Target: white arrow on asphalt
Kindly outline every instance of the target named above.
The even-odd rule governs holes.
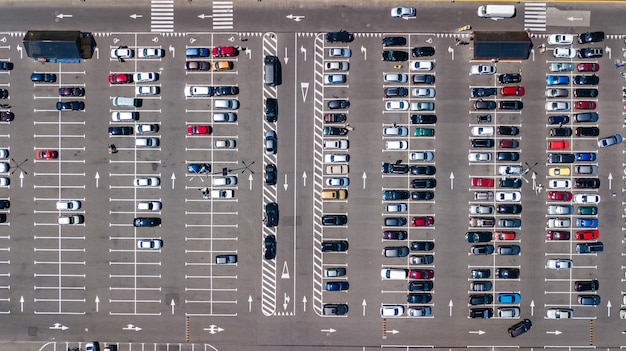
[[[71,15],[60,14],[56,15],[56,18],[64,19],[65,18],[70,18],[74,16]]]
[[[608,301],[607,304],[607,317],[610,317],[611,313],[611,308],[612,306],[610,301]]]
[[[303,296],[303,301],[302,299],[303,305],[303,311],[306,312],[306,303],[307,301],[306,296]]]
[[[303,59],[306,63],[307,57],[307,49],[302,45],[300,49],[300,52],[303,53]]]
[[[366,313],[366,308],[367,304],[365,299],[363,299],[362,306],[362,311],[364,317]]]
[[[171,53],[172,57],[175,57],[175,49],[171,44],[169,47],[169,52]]]
[[[300,15],[296,15],[290,14],[285,17],[292,20],[299,22],[306,16]]]
[[[562,334],[562,332],[558,330],[554,330],[556,331],[546,331],[546,333],[551,334],[558,335]]]
[[[303,172],[302,179],[303,177],[303,186],[306,187],[306,182],[307,176],[306,172]]]
[[[367,49],[363,46],[361,46],[361,53],[365,54],[364,55],[364,60],[367,60]]]
[[[580,18],[571,16],[566,19],[569,21],[574,21],[583,20],[583,18]]]
[[[98,296],[95,297],[96,308],[96,312],[99,312],[99,303],[100,301]]]
[[[332,328],[328,328],[330,329],[321,329],[321,332],[334,333],[336,330]]]
[[[24,308],[24,301],[25,301],[23,296],[21,296],[19,302],[20,300],[20,311],[23,312]]]
[[[99,59],[99,48],[96,47],[94,50],[96,54],[96,58]]]
[[[448,49],[448,53],[452,54],[451,55],[451,59],[454,60],[454,50],[453,48],[449,46]]]
[[[608,186],[609,190],[613,189],[612,188],[612,181],[613,177],[611,172],[610,172],[607,178],[608,178],[609,185]]]
[[[469,331],[469,333],[474,334],[482,335],[486,333],[486,332],[482,330],[479,330],[475,331]]]
[[[170,304],[171,308],[171,314],[174,315],[175,311],[175,302],[173,298],[172,299]]]
[[[288,51],[286,46],[284,49],[284,58],[285,64],[287,64],[289,59],[288,55]]]
[[[450,300],[448,305],[449,307],[449,316],[452,316],[452,311],[454,304],[453,306],[453,302],[454,301]]]
[[[251,312],[251,307],[253,299],[252,298],[250,294],[249,297],[247,301],[248,301],[249,307],[249,312]]]
[[[533,172],[532,177],[531,177],[533,182],[532,189],[533,190],[535,190],[536,186],[536,174],[537,173]]]
[[[99,188],[99,181],[100,177],[98,172],[97,171],[95,175],[96,183],[96,188]]]
[[[399,333],[399,331],[394,329],[387,331],[391,333],[391,334],[395,334]]]
[[[139,331],[143,329],[135,325],[131,324],[127,324],[127,326],[121,329],[126,330]]]
[[[23,184],[24,174],[21,170],[19,177],[20,179],[20,187],[23,188]]]
[[[211,324],[209,328],[203,328],[203,330],[208,331],[212,334],[215,334],[224,330],[224,329],[216,325]]]
[[[252,190],[253,178],[252,174],[250,174],[248,179],[249,181],[249,190]]]
[[[534,316],[534,309],[535,305],[534,300],[531,300],[530,306],[531,308],[531,316]]]
[[[173,172],[171,176],[172,185],[172,189],[174,189],[175,185],[175,180],[176,178],[174,172]]]
[[[140,18],[144,16],[142,15],[137,14],[133,14],[128,17],[130,17],[134,19]]]
[[[605,47],[605,51],[608,55],[610,60],[612,57],[611,52],[611,48],[607,46]]]
[[[209,18],[210,18],[213,16],[211,15],[199,14],[201,15],[196,16],[202,19]]]
[[[362,177],[363,181],[363,189],[367,188],[366,187],[366,182],[367,176],[364,170]]]
[[[450,185],[451,189],[454,189],[454,177],[455,179],[453,172],[451,172],[449,177],[450,179]]]
[[[58,330],[64,330],[62,331],[69,329],[69,327],[62,325],[59,323],[54,323],[54,325],[50,327],[49,328],[49,329]]]
[[[284,292],[283,309],[284,307],[285,311],[290,301],[290,297],[285,293]]]
[[[288,181],[287,174],[285,174],[284,177],[284,190],[286,191],[288,188]]]

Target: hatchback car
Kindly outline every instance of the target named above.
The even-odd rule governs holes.
[[[582,59],[587,58],[601,58],[603,55],[603,49],[598,47],[595,47],[591,48],[581,48],[578,52],[578,57]]]
[[[383,239],[388,240],[406,240],[408,236],[406,231],[384,231],[383,234]]]
[[[576,55],[576,49],[570,47],[566,48],[556,47],[553,52],[553,56],[557,58],[574,58]]]
[[[493,287],[493,283],[490,281],[472,281],[470,284],[470,290],[473,291],[491,291]]]
[[[525,319],[521,321],[508,328],[508,332],[511,337],[516,337],[530,330],[532,326],[532,322],[528,319]]]
[[[407,219],[403,217],[386,217],[384,220],[384,225],[387,226],[405,226],[407,223]]]
[[[577,127],[575,131],[575,135],[578,136],[587,136],[594,137],[599,135],[599,128],[597,127]]]
[[[504,74],[498,75],[498,82],[502,84],[507,84],[520,83],[522,79],[521,74],[517,73],[506,73]]]
[[[351,57],[351,50],[348,48],[331,48],[328,53],[330,57],[342,57],[347,58]]]
[[[435,48],[433,47],[428,46],[424,47],[417,47],[412,49],[410,54],[414,57],[420,57],[433,56],[435,53]]]
[[[344,30],[336,32],[331,32],[327,33],[325,37],[327,42],[345,42],[343,43],[352,42],[354,39],[354,35],[351,33]]]
[[[470,67],[470,74],[475,75],[492,75],[496,73],[496,66],[492,65],[484,65],[480,64],[478,65],[474,65]]]
[[[523,103],[522,101],[514,100],[505,100],[499,102],[499,108],[503,110],[522,110],[523,108]]]
[[[401,62],[409,60],[408,59],[408,53],[404,51],[394,50],[384,50],[382,53],[381,58],[383,61],[394,62],[401,61]]]
[[[496,108],[496,103],[495,101],[479,99],[473,102],[473,109],[476,110],[495,110]]]
[[[595,291],[599,290],[599,283],[597,279],[592,279],[594,280],[584,281],[575,281],[574,284],[574,291],[580,292],[589,291]]]
[[[406,38],[398,36],[395,36],[391,37],[384,37],[382,40],[382,44],[384,47],[393,46],[402,46],[406,45]]]
[[[265,216],[264,220],[265,224],[266,227],[271,228],[277,226],[279,221],[279,207],[277,203],[275,202],[270,202],[265,205]]]

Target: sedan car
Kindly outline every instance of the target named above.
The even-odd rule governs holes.
[[[407,61],[409,56],[407,52],[403,51],[395,50],[386,50],[382,52],[381,58],[383,61],[392,62],[396,62],[401,61],[399,62]]]
[[[162,49],[158,48],[142,48],[137,50],[137,55],[139,58],[143,58],[152,59],[164,57],[165,53],[166,52]]]
[[[329,102],[328,100],[327,107],[330,109],[346,109],[350,107],[350,102],[347,100],[330,100]]]
[[[384,231],[383,234],[383,239],[388,240],[406,240],[408,236],[406,231]]]
[[[585,291],[595,291],[599,290],[599,283],[597,279],[592,279],[594,280],[584,281],[575,281],[574,284],[574,291],[582,292]]]
[[[264,242],[264,246],[263,250],[264,254],[264,258],[267,260],[271,260],[275,258],[276,256],[277,243],[275,235],[271,234],[265,237]],[[322,251],[324,251],[323,248]]]
[[[321,251],[324,252],[343,252],[347,251],[349,246],[347,241],[343,240],[336,240],[332,241],[323,241],[321,244]]]
[[[122,127],[110,127],[108,128],[108,132],[110,136],[115,135],[132,135],[133,133],[133,128],[129,126],[126,126]]]
[[[522,96],[526,93],[524,87],[520,86],[508,86],[500,89],[500,92],[502,96]]]
[[[500,101],[498,104],[499,108],[503,110],[522,110],[523,108],[523,103],[522,101],[514,100],[503,100],[505,101]]]
[[[547,261],[546,268],[551,269],[559,270],[564,269],[571,269],[573,266],[573,261],[569,259],[556,258],[552,258]]]
[[[517,268],[496,268],[495,275],[496,278],[503,279],[518,279],[520,274],[520,270]]]
[[[576,194],[574,197],[574,202],[580,204],[596,204],[600,202],[600,195],[594,194]]]
[[[497,88],[472,88],[471,91],[471,97],[484,97],[495,96],[497,93]]]
[[[404,97],[408,96],[408,89],[403,87],[392,87],[388,88],[384,88],[384,94],[386,98],[400,97]]]
[[[554,62],[549,64],[549,71],[552,72],[566,72],[573,71],[574,67],[573,63],[569,62]]]
[[[407,285],[407,290],[410,291],[430,291],[433,289],[434,285],[433,281],[429,281],[423,280],[425,281],[409,281]],[[424,255],[420,256],[411,256],[412,258],[415,257],[434,257],[431,255]]]
[[[338,61],[329,61],[331,62],[326,62],[325,66],[326,70],[333,71],[348,71],[349,69],[349,64],[348,62]]]
[[[265,149],[265,154],[270,155],[275,155],[277,152],[277,139],[276,132],[272,130],[268,130],[265,135],[265,143],[264,141]]]
[[[404,100],[394,100],[390,101],[385,102],[385,109],[388,111],[405,111],[409,109],[409,105],[408,101]]]
[[[56,150],[38,150],[36,153],[36,158],[40,160],[55,159],[59,158],[58,157],[58,151]]]
[[[559,75],[550,75],[546,76],[546,86],[563,85],[568,85],[569,83],[569,76]]]
[[[497,212],[500,214],[518,214],[522,212],[522,205],[518,204],[499,204],[497,207]],[[507,226],[505,225],[498,225],[501,226]]]
[[[559,217],[555,218],[548,218],[548,220],[546,226],[549,228],[568,228],[571,226],[571,222],[569,218],[562,217]]]
[[[595,75],[578,75],[573,77],[573,83],[576,85],[598,85],[599,83],[599,78],[598,76],[594,74]]]
[[[550,89],[546,89],[545,94],[546,97],[551,98],[557,98],[568,97],[569,93],[568,89],[562,88],[554,88]]]
[[[58,101],[56,104],[56,109],[60,111],[75,111],[84,110],[85,106],[84,102],[82,101]]]
[[[412,241],[410,245],[410,250],[413,251],[432,251],[434,248],[434,242],[430,241]]]
[[[187,127],[187,135],[207,135],[211,134],[213,128],[209,125],[191,125]]]
[[[471,181],[471,185],[474,187],[494,187],[495,182],[494,181],[493,179],[489,178],[472,178]]]
[[[496,200],[499,201],[513,201],[517,202],[521,201],[521,192],[515,191],[513,192],[497,192],[496,195]]]
[[[414,57],[419,57],[432,56],[436,53],[434,47],[427,46],[425,47],[417,47],[412,49],[410,54]]]
[[[601,31],[596,31],[598,32],[587,32],[579,34],[578,38],[578,42],[579,44],[583,44],[595,42],[599,42],[603,41],[605,37],[605,33]]]
[[[474,65],[470,67],[470,74],[475,75],[492,75],[496,73],[496,66],[492,65],[484,65],[480,64],[478,65]]]
[[[415,97],[420,97],[431,98],[435,97],[436,93],[435,89],[431,88],[414,88],[412,91],[412,95]]]
[[[495,101],[479,99],[473,102],[473,109],[476,110],[495,110],[496,108],[496,103]]]
[[[69,96],[80,97],[85,95],[85,89],[81,87],[64,87],[58,89],[58,95],[61,96]]]
[[[593,101],[575,101],[574,104],[574,109],[581,110],[591,110],[596,109],[596,103]]]
[[[433,279],[434,275],[434,271],[433,270],[419,269],[410,269],[408,273],[408,278],[411,279]]]
[[[595,72],[599,71],[600,67],[598,63],[580,63],[576,66],[578,72]]]
[[[342,31],[334,32],[328,32],[326,35],[326,41],[329,42],[352,42],[354,39],[354,34],[351,33],[344,30],[340,30]]]
[[[399,18],[414,17],[416,14],[416,9],[411,7],[396,7],[391,9],[391,17],[395,18]]]
[[[581,48],[578,52],[578,57],[582,59],[587,58],[601,58],[603,55],[603,49],[599,47],[595,47],[591,48]]]
[[[349,285],[348,281],[330,281],[325,283],[324,290],[329,291],[340,291],[347,290],[349,289]]]
[[[597,228],[599,223],[598,219],[596,218],[577,218],[576,221],[576,225],[577,227],[586,228]]]
[[[582,231],[577,231],[575,234],[576,240],[597,240],[599,237],[599,231],[597,230],[586,230]]]
[[[470,152],[468,155],[468,161],[473,162],[487,162],[491,161],[492,157],[492,153],[482,153]]]
[[[567,231],[561,231],[549,230],[546,235],[547,240],[570,240],[570,233]]]
[[[601,301],[601,299],[599,295],[578,295],[577,300],[580,305],[590,305],[595,306],[600,305]]]
[[[160,239],[143,239],[137,241],[137,247],[138,249],[142,249],[157,250],[162,248],[163,246],[163,241]]]
[[[497,303],[502,304],[517,304],[519,303],[521,299],[521,295],[518,293],[498,293],[497,296]]]
[[[403,217],[388,217],[384,218],[384,225],[387,226],[405,226],[407,223],[407,219]]]
[[[547,213],[550,215],[566,215],[573,214],[574,210],[573,206],[565,205],[550,205],[549,207],[548,205]]]
[[[411,225],[414,226],[419,226],[423,227],[432,226],[434,223],[434,217],[430,216],[425,216],[423,217],[412,217],[411,221]]]
[[[546,111],[556,111],[569,110],[570,108],[570,103],[566,101],[554,101],[550,102],[545,102],[545,107]]]
[[[516,337],[520,335],[525,333],[530,330],[532,326],[532,322],[528,319],[525,319],[521,321],[508,328],[508,332],[511,337]]]
[[[485,245],[473,245],[470,249],[470,253],[474,255],[489,255],[493,254],[495,249],[493,245],[487,244]]]
[[[142,177],[140,178],[135,178],[133,184],[138,187],[154,187],[159,186],[161,180],[157,177]]]
[[[382,44],[384,47],[395,46],[402,46],[406,45],[406,38],[404,37],[398,36],[394,36],[392,37],[384,37],[382,40]]]
[[[551,34],[553,35],[549,35],[547,41],[549,45],[569,45],[573,44],[574,39],[574,35],[570,34]]]
[[[321,219],[322,225],[327,226],[339,226],[346,225],[349,218],[345,215],[340,215],[336,214],[334,215],[323,215]]]
[[[520,83],[522,79],[521,74],[517,73],[506,73],[498,76],[498,82],[502,84],[507,84]]]
[[[141,217],[137,218],[134,218],[133,222],[133,226],[136,227],[151,227],[160,226],[161,224],[161,219],[157,217]]]
[[[556,47],[553,52],[553,56],[557,58],[574,58],[576,55],[576,49],[570,47],[566,48]]]
[[[598,147],[603,148],[615,145],[621,144],[623,140],[621,134],[616,134],[611,136],[598,139],[597,143]]]
[[[202,61],[186,61],[185,64],[185,70],[190,71],[208,71],[212,68],[210,62]]]
[[[32,73],[30,77],[31,81],[36,83],[40,82],[47,83],[52,83],[56,82],[56,74],[48,73]],[[1,62],[0,65],[0,69],[4,70],[8,70],[12,69],[13,65],[13,63],[7,62]]]
[[[332,57],[342,57],[347,58],[351,57],[351,50],[348,48],[332,48],[330,49],[329,50],[329,56]]]
[[[108,76],[108,80],[110,84],[125,84],[132,83],[133,81],[133,76],[130,74],[117,73],[115,74],[111,74]]]

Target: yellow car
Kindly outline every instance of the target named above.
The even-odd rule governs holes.
[[[562,167],[550,167],[548,171],[550,176],[570,176],[570,168],[561,166]]]
[[[232,70],[233,68],[233,62],[231,61],[218,61],[214,63],[214,70],[219,71]]]

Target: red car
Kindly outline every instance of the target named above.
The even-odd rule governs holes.
[[[579,72],[598,72],[600,67],[598,63],[579,63],[577,66],[578,73]]]
[[[500,147],[503,148],[517,148],[519,147],[519,143],[518,140],[508,139],[500,139],[499,144]]]
[[[494,187],[494,181],[493,179],[485,178],[472,178],[471,182],[472,186],[477,187]]]
[[[563,191],[551,191],[549,192],[548,193],[548,200],[557,201],[570,201],[572,198],[572,194],[571,192]]]
[[[574,104],[574,108],[578,110],[589,110],[596,109],[596,103],[593,101],[576,101]]]
[[[570,233],[565,231],[548,231],[546,236],[547,238],[547,240],[569,240],[570,238]]]
[[[434,275],[434,271],[432,270],[424,270],[413,269],[409,270],[409,279],[433,279]]]
[[[599,238],[599,231],[597,230],[588,230],[584,231],[580,231],[576,232],[576,240],[595,240]]]
[[[189,125],[187,129],[187,135],[208,135],[212,133],[212,129],[211,126],[207,125]]]
[[[548,149],[551,150],[569,150],[570,146],[570,145],[569,141],[563,140],[554,140],[548,142]]]
[[[212,50],[212,55],[215,57],[233,57],[238,55],[238,53],[237,49],[231,46],[228,46],[224,47],[214,47]]]
[[[116,74],[110,74],[108,78],[109,83],[112,84],[126,84],[134,82],[131,74],[114,73]]]
[[[516,234],[515,232],[511,232],[505,231],[507,232],[494,232],[492,238],[492,240],[515,240],[516,236]]]
[[[58,157],[58,152],[55,150],[38,150],[36,153],[36,158],[40,160],[51,159],[57,159]]]
[[[428,226],[432,226],[434,223],[434,217],[430,216],[427,216],[423,217],[413,217],[411,220],[412,225],[415,226],[421,226],[425,227]]]
[[[505,87],[502,87],[500,91],[502,96],[522,96],[525,94],[525,90],[523,86],[509,86]]]

